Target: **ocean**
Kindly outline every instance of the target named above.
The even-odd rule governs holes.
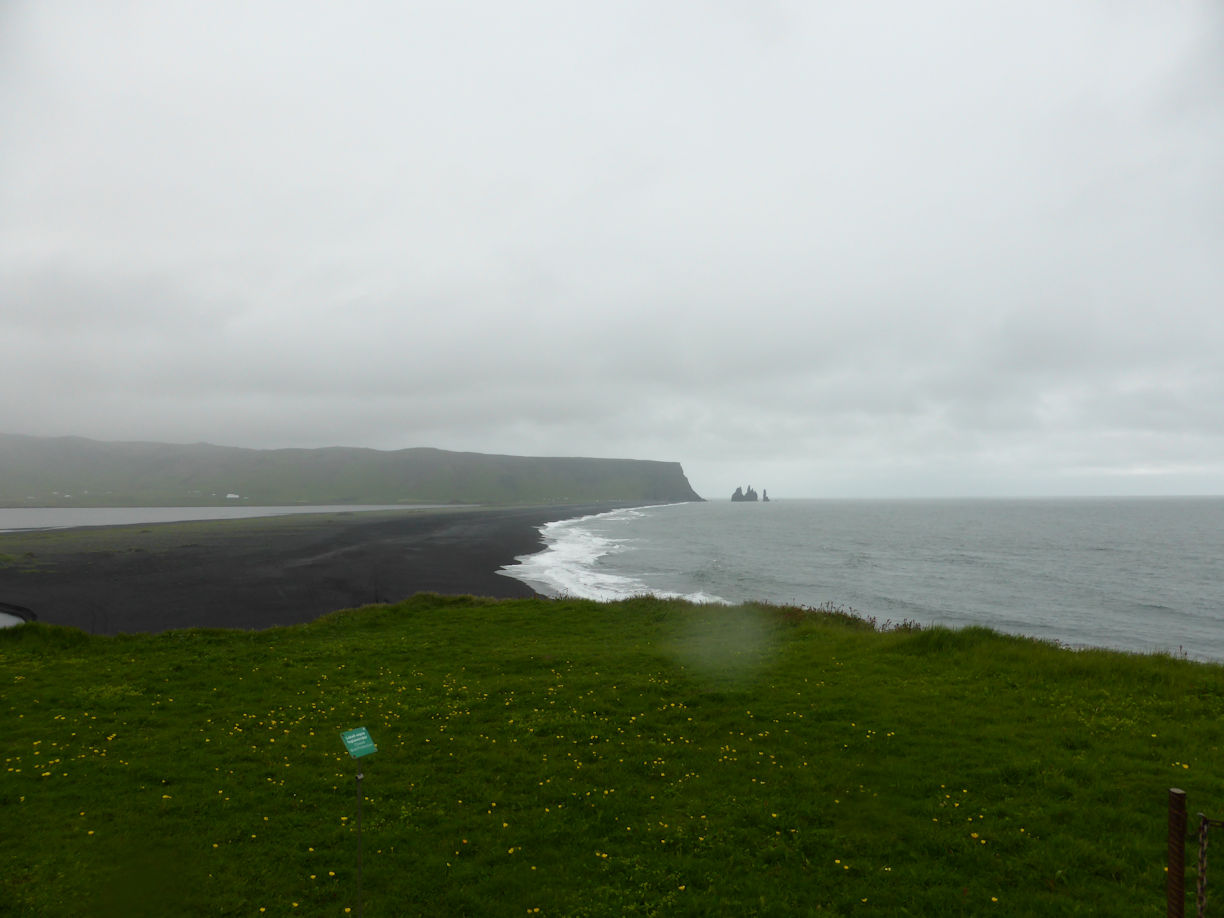
[[[1193,659],[1224,661],[1224,498],[1075,498],[1071,499],[857,500],[774,500],[768,503],[707,502],[644,507],[548,524],[541,530],[548,547],[502,570],[543,594],[609,600],[644,593],[728,604],[754,600],[814,607],[829,603],[884,622],[954,626],[983,625],[999,631],[1057,641],[1072,647],[1101,647],[1134,652],[1168,652]]]

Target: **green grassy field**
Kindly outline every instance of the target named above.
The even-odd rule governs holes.
[[[106,638],[36,624],[0,631],[0,744],[5,772],[0,799],[0,915],[356,915],[356,771],[365,771],[362,847],[365,915],[1154,915],[1163,913],[1167,789],[1185,787],[1192,810],[1224,817],[1224,668],[1176,659],[1069,650],[977,629],[879,630],[849,615],[792,609],[703,607],[652,599],[605,604],[566,600],[490,601],[422,595],[402,604],[338,613],[307,626],[256,632],[186,631]],[[365,725],[380,748],[359,762],[346,755],[338,733]]]

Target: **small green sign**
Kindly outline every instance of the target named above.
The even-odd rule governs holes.
[[[358,758],[376,752],[376,747],[366,727],[358,727],[341,733],[342,740],[351,757]]]

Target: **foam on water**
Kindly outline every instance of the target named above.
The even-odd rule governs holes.
[[[726,603],[722,598],[701,592],[684,594],[652,588],[645,580],[603,568],[612,557],[623,551],[631,540],[622,536],[625,524],[641,518],[644,509],[624,509],[546,524],[539,529],[547,546],[541,552],[517,557],[516,563],[502,568],[498,573],[520,580],[538,592],[553,597],[568,596],[604,601],[613,601],[639,595],[652,595],[668,598],[681,598],[704,603]]]

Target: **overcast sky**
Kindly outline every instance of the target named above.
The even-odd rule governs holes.
[[[707,498],[749,483],[778,497],[1224,493],[1224,14],[1218,1],[706,2],[114,2],[2,0],[0,30],[0,432],[265,447],[334,445],[677,460]]]

